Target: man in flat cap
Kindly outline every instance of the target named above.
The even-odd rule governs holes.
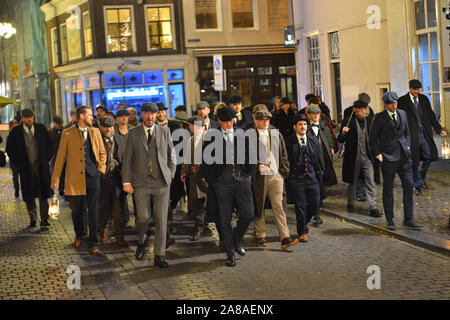
[[[198,115],[192,117],[188,120],[191,136],[187,144],[187,151],[182,165],[181,178],[180,176],[181,181],[186,183],[188,194],[188,216],[194,219],[195,226],[190,239],[191,241],[195,241],[199,239],[205,226],[205,212],[204,207],[208,190],[208,185],[204,177],[200,171],[201,156],[205,131],[203,126],[204,122],[204,118]]]
[[[134,127],[138,125],[139,124],[139,120],[137,116],[137,110],[135,108],[131,107],[127,108],[127,109],[129,112],[129,125],[132,127]]]
[[[86,202],[88,210],[89,232],[88,246],[92,255],[101,255],[102,253],[98,247],[98,210],[100,194],[100,185],[101,175],[105,173],[106,169],[106,154],[100,130],[97,128],[92,127],[93,116],[91,108],[86,106],[79,106],[76,111],[78,121],[76,125],[64,130],[61,139],[55,163],[52,179],[52,189],[58,189],[61,174],[64,164],[66,164],[65,189],[65,194],[69,200],[72,213],[72,219],[76,236],[74,242],[75,249],[80,247],[84,226],[84,209]]]
[[[422,196],[422,189],[427,190],[430,188],[425,182],[427,171],[433,161],[439,160],[437,148],[433,138],[432,128],[443,137],[447,136],[446,130],[443,130],[432,109],[428,97],[420,93],[423,84],[418,80],[414,79],[409,82],[409,92],[405,95],[399,98],[398,103],[398,108],[406,112],[411,136],[411,147],[413,171],[413,181],[417,196]],[[422,159],[422,166],[419,173],[419,166]]]
[[[298,239],[301,243],[309,240],[307,234],[309,230],[308,224],[312,217],[317,215],[319,210],[320,196],[320,188],[319,184],[324,168],[322,153],[318,139],[312,134],[307,132],[309,120],[306,115],[298,113],[293,120],[293,124],[294,134],[286,139],[286,145],[290,167],[290,171],[287,180],[289,189],[295,205]]]
[[[211,129],[219,129],[220,127],[219,123],[216,121],[210,118],[210,107],[208,102],[206,101],[200,101],[197,105],[197,115],[198,115],[204,118],[204,126],[206,131],[210,130]]]
[[[176,156],[169,128],[155,125],[158,109],[158,105],[148,102],[141,105],[141,114],[143,123],[130,130],[128,135],[122,168],[123,176],[123,188],[126,193],[135,195],[137,218],[138,244],[135,256],[137,260],[143,259],[146,253],[146,247],[149,241],[147,233],[151,213],[155,222],[154,264],[161,268],[167,268],[168,264],[164,259],[166,246],[167,220],[170,192],[170,185],[175,173],[176,165]]]
[[[236,266],[235,257],[235,252],[241,255],[245,255],[245,251],[241,242],[252,220],[254,213],[253,200],[251,186],[251,182],[256,173],[257,163],[250,163],[250,153],[256,151],[250,151],[250,145],[247,140],[239,146],[233,126],[235,115],[234,111],[231,107],[225,106],[218,110],[217,114],[220,125],[220,136],[224,138],[221,140],[223,147],[223,159],[217,160],[215,158],[213,164],[207,164],[203,161],[201,168],[210,189],[214,192],[217,202],[217,216],[215,221],[221,236],[221,239],[226,251],[227,257],[226,265],[232,267]],[[232,229],[231,223],[234,206],[239,214],[239,218],[236,228]],[[242,158],[246,158],[242,164],[237,161]],[[210,143],[205,142],[204,146],[204,151]],[[213,214],[208,209],[207,215]],[[246,156],[237,153],[244,152]],[[208,132],[205,137],[206,142],[208,134]],[[208,193],[208,203],[210,199]]]
[[[320,195],[321,203],[326,197],[326,193],[325,186],[332,186],[337,184],[337,179],[333,164],[335,146],[334,135],[330,127],[326,118],[322,116],[320,107],[316,104],[312,104],[306,109],[306,114],[309,119],[308,132],[319,140],[320,149],[322,153],[322,157],[324,161],[325,169],[322,179],[320,182]],[[323,223],[318,213],[314,218],[313,226],[318,226]]]
[[[120,176],[120,163],[117,154],[118,149],[114,136],[114,129],[115,123],[114,119],[108,117],[98,118],[98,121],[107,157],[106,164],[106,172],[101,178],[101,191],[99,207],[99,223],[98,227],[99,233],[99,238],[100,242],[104,243],[108,240],[108,235],[106,229],[110,219],[112,218],[116,240],[119,247],[126,247],[127,243],[125,242],[123,230],[124,226],[124,213],[121,209],[121,201],[120,197],[122,192],[122,188]]]
[[[8,136],[6,147],[6,152],[14,165],[19,168],[20,182],[23,200],[26,204],[30,220],[29,228],[34,228],[36,225],[37,216],[35,198],[39,197],[40,215],[40,226],[43,227],[49,226],[48,219],[48,204],[47,199],[51,197],[50,180],[50,169],[49,162],[52,156],[53,144],[49,134],[45,126],[35,122],[35,117],[32,109],[24,109],[22,112],[22,123],[13,129]]]
[[[257,173],[253,182],[253,186],[256,208],[256,216],[253,221],[258,246],[265,247],[267,242],[266,237],[265,211],[264,209],[267,197],[269,197],[273,213],[280,237],[281,246],[282,250],[295,245],[298,243],[298,239],[291,239],[286,217],[286,212],[283,204],[284,180],[289,175],[289,162],[285,142],[281,134],[276,130],[270,128],[270,119],[272,116],[265,105],[259,104],[253,108],[254,123],[254,127],[257,137],[257,150],[258,164]]]
[[[236,127],[245,130],[253,125],[253,117],[251,112],[247,110],[243,109],[243,101],[241,97],[236,95],[234,95],[230,98],[229,102],[229,106],[233,108],[236,113],[236,116],[234,121]]]
[[[369,212],[372,217],[382,217],[377,206],[377,198],[376,187],[374,179],[374,173],[373,160],[369,144],[369,133],[371,129],[373,120],[373,115],[366,116],[367,112],[367,104],[362,101],[358,100],[353,103],[353,113],[351,118],[345,118],[343,123],[346,125],[341,128],[339,137],[339,141],[345,144],[344,158],[342,170],[343,181],[348,183],[347,211],[354,212],[355,193],[361,174],[364,182],[364,189],[368,199],[369,207]]]
[[[413,181],[412,177],[411,140],[406,111],[397,109],[397,103],[398,97],[395,92],[386,92],[383,97],[383,100],[386,110],[376,115],[370,134],[370,147],[373,155],[381,164],[381,169],[383,177],[383,203],[388,229],[395,230],[394,217],[394,196],[393,191],[395,174],[397,173],[401,179],[403,191],[404,221],[404,226],[414,229],[420,229],[420,225],[415,222],[414,218]]]

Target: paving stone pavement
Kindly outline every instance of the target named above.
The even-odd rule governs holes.
[[[189,241],[189,234],[193,224],[178,213],[172,226],[177,243],[167,251],[166,258],[170,265],[169,269],[158,269],[153,264],[151,249],[144,261],[136,261],[134,257],[137,241],[134,227],[126,230],[126,240],[130,243],[130,248],[118,248],[111,240],[100,246],[104,253],[100,258],[90,256],[84,243],[78,250],[72,246],[73,230],[68,205],[61,201],[61,218],[52,221],[48,231],[26,230],[28,219],[24,203],[15,201],[8,169],[0,169],[0,299],[146,299],[155,300],[178,299],[200,300],[211,299],[289,300],[306,299],[450,299],[450,257],[434,253],[332,218],[324,217],[324,224],[319,228],[311,227],[310,241],[287,250],[282,250],[272,216],[268,215],[268,247],[257,248],[250,228],[244,242],[248,255],[239,259],[235,268],[227,268],[224,263],[225,255],[220,251],[216,234],[196,242]],[[66,270],[69,265],[78,265],[81,270],[81,290],[69,290],[66,285],[67,277]],[[371,290],[367,289],[367,266],[378,265],[381,271],[381,290]],[[288,220],[291,233],[295,232],[295,217],[290,209]]]

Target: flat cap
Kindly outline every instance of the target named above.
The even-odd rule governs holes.
[[[113,118],[109,117],[102,117],[98,119],[100,126],[105,127],[113,127],[115,124],[115,120]]]
[[[202,127],[204,123],[204,118],[200,116],[194,116],[190,118],[186,121],[186,122],[190,124],[192,124],[201,123]]]
[[[307,107],[307,113],[310,114],[314,114],[321,113],[321,110],[319,106],[315,104],[311,104],[311,105]]]
[[[55,115],[53,118],[53,122],[57,124],[62,125],[63,123],[63,119],[59,116]]]
[[[232,121],[236,116],[234,109],[228,106],[223,106],[223,107],[217,110],[217,118],[222,121]]]
[[[110,111],[104,106],[102,105],[97,105],[96,108],[97,109],[95,110],[102,109],[106,112]]]
[[[189,119],[187,115],[186,114],[182,114],[178,113],[174,118],[175,120],[182,121],[187,121]]]
[[[160,102],[161,103],[157,103],[158,109],[158,111],[166,110],[169,108],[165,107],[164,103]]]
[[[22,117],[27,118],[32,117],[34,116],[34,112],[31,109],[27,108],[25,110],[24,108],[21,112]]]
[[[422,88],[422,84],[419,80],[415,79],[414,79],[410,81],[409,82],[409,88],[415,89],[419,89]]]
[[[234,104],[241,103],[243,101],[241,97],[236,95],[233,95],[229,100],[229,104]]]
[[[206,108],[210,108],[210,106],[208,102],[206,101],[200,101],[197,105],[197,110]]]
[[[129,116],[130,114],[130,112],[126,109],[121,109],[116,112],[116,117],[125,116]]]
[[[389,92],[387,92],[384,94],[382,99],[384,103],[389,104],[393,104],[391,103],[397,102],[398,98],[398,96],[395,92],[391,91]]]
[[[352,106],[354,108],[362,109],[360,108],[367,108],[368,105],[363,101],[359,100],[355,100]]]
[[[358,95],[358,100],[364,103],[368,106],[369,102],[370,104],[371,99],[369,95],[367,93],[363,92]]]
[[[148,102],[141,105],[141,111],[144,112],[151,112],[155,113],[159,110],[157,105],[156,104],[151,102]]]
[[[174,110],[177,112],[180,111],[187,111],[187,110],[186,106],[182,105],[178,105]]]
[[[289,104],[291,103],[289,99],[286,97],[285,97],[281,99],[280,105]]]
[[[292,123],[294,124],[292,125],[296,125],[299,121],[307,121],[305,122],[309,123],[309,120],[306,115],[301,113],[297,113],[294,117]]]

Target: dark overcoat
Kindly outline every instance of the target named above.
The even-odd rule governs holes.
[[[12,162],[19,168],[20,176],[20,182],[23,200],[26,201],[30,201],[39,196],[39,190],[35,190],[34,183],[25,142],[25,137],[24,124],[22,123],[11,131],[7,141],[6,150],[7,153]],[[50,198],[52,194],[50,187],[51,178],[50,175],[50,167],[49,162],[52,156],[53,144],[47,129],[44,125],[35,122],[34,126],[38,155],[37,159],[39,170],[39,188],[42,194],[46,198]]]

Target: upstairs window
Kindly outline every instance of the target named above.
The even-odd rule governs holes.
[[[108,52],[120,52],[133,51],[133,41],[132,18],[132,13],[131,8],[106,8],[106,20],[107,44]]]
[[[149,50],[168,49],[174,49],[174,45],[172,19],[172,6],[165,6],[163,7],[147,7],[146,11],[147,25],[149,46]]]

